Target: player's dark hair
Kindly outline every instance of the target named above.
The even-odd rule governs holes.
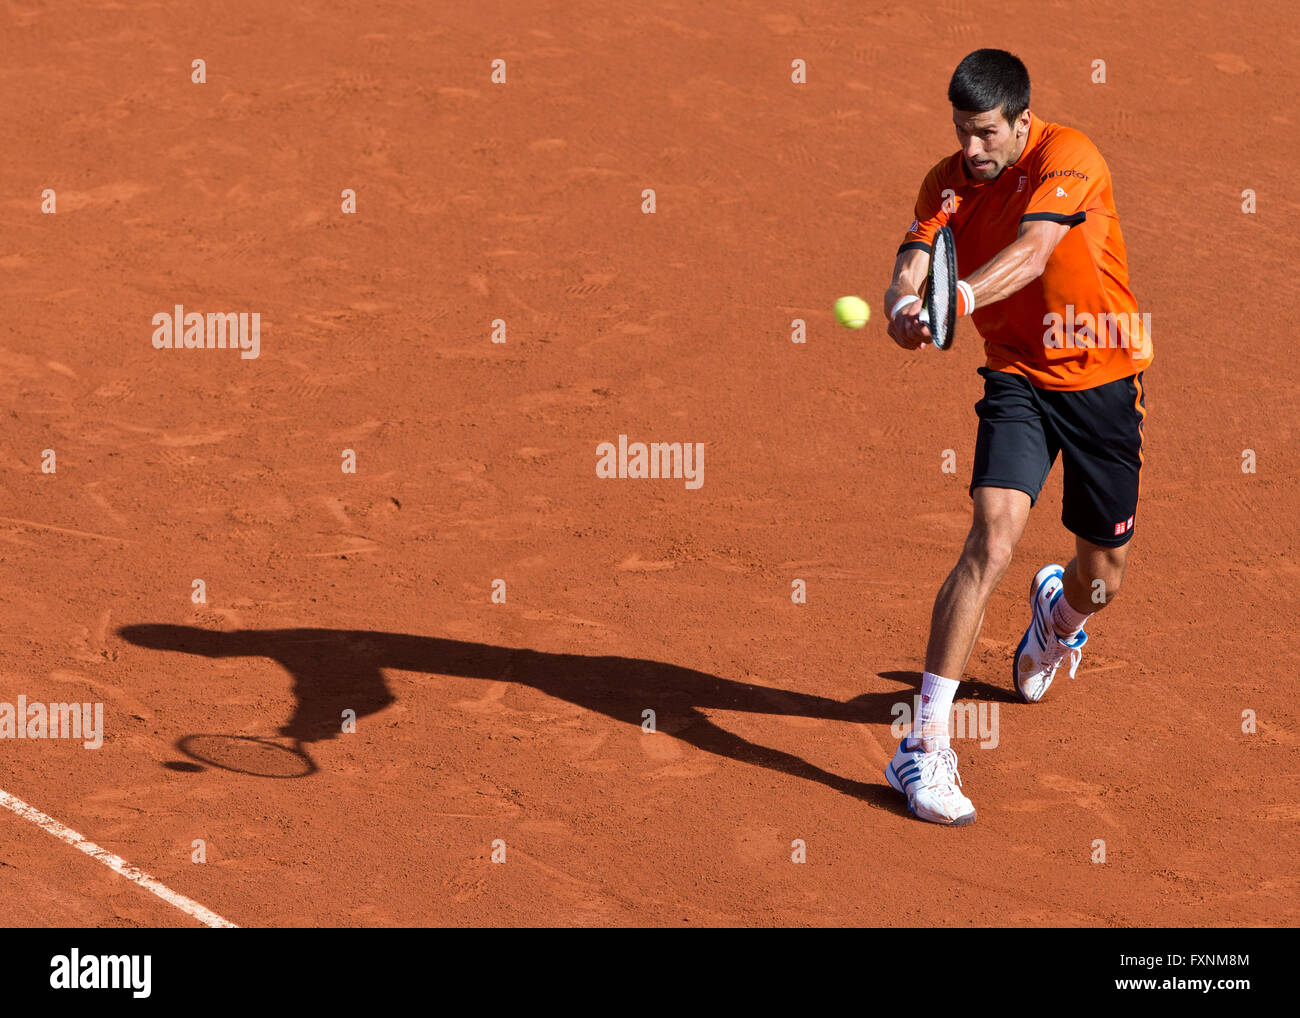
[[[1005,50],[984,48],[974,51],[966,56],[955,69],[948,88],[948,98],[954,109],[974,113],[982,113],[999,108],[1008,123],[1013,123],[1030,105],[1030,81],[1026,67],[1020,59]]]

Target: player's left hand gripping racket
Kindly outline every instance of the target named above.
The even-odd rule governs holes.
[[[934,346],[942,351],[951,347],[957,314],[957,286],[958,276],[954,240],[950,229],[946,226],[941,226],[936,234],[933,241],[923,308],[918,317],[929,326]]]

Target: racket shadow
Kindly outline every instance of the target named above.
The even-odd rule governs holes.
[[[215,734],[191,734],[178,739],[175,747],[194,761],[232,772],[253,776],[273,778],[302,778],[317,772],[318,768],[314,760],[304,751],[299,740],[292,740],[292,745],[285,745],[272,738],[258,736]]]

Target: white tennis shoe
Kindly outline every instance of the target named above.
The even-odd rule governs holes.
[[[1063,567],[1053,564],[1044,567],[1035,575],[1030,592],[1032,615],[1030,625],[1019,644],[1013,659],[1013,681],[1019,694],[1026,703],[1034,703],[1041,700],[1051,685],[1064,658],[1069,657],[1069,676],[1073,678],[1080,662],[1082,650],[1088,636],[1082,631],[1068,643],[1057,635],[1052,620],[1052,611],[1057,599],[1063,596]]]
[[[967,825],[975,822],[976,814],[972,803],[960,790],[961,783],[955,751],[950,748],[925,753],[918,739],[913,749],[907,749],[909,738],[905,737],[900,743],[893,759],[886,769],[886,776],[891,787],[907,796],[909,808],[914,815],[929,822],[946,825]]]

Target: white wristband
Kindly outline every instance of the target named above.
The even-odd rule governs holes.
[[[965,297],[966,311],[967,315],[971,314],[975,308],[975,303],[971,286],[965,280],[959,280],[956,285],[958,290],[962,292]]]
[[[919,296],[913,295],[908,295],[900,298],[896,303],[890,313],[891,322],[903,307],[907,306],[913,302],[920,300]]]

